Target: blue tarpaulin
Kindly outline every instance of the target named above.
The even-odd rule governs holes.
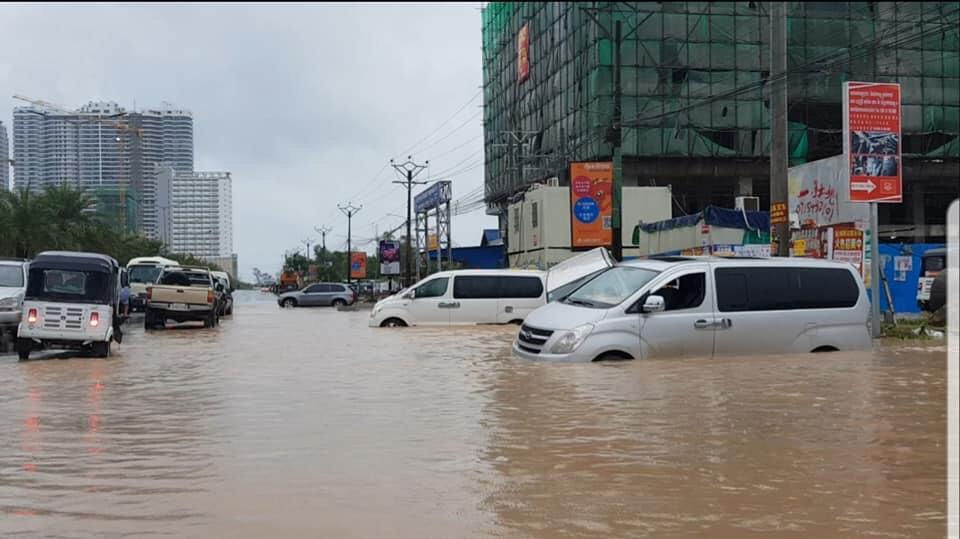
[[[703,211],[685,216],[657,222],[641,224],[639,228],[648,233],[695,226],[702,221],[709,225],[730,228],[750,230],[770,231],[770,225],[769,212],[755,211],[744,212],[740,210],[722,208],[708,205]]]

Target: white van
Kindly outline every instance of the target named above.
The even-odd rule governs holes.
[[[395,327],[423,325],[493,324],[520,323],[533,311],[562,294],[577,283],[608,267],[613,262],[606,249],[598,248],[567,260],[547,272],[532,270],[458,270],[438,272],[425,278],[411,287],[378,302],[371,312],[369,323],[370,327]]]
[[[156,257],[139,257],[131,259],[127,265],[127,270],[130,289],[130,312],[143,311],[146,303],[146,287],[150,284],[155,284],[163,270],[167,267],[173,267],[181,265],[177,261],[158,256]]]
[[[751,259],[677,257],[632,261],[610,267],[559,301],[544,306],[527,316],[513,345],[514,354],[525,359],[582,362],[606,359],[623,359],[664,357],[707,357],[733,355],[796,353],[864,349],[872,346],[868,327],[869,305],[863,283],[855,269],[849,264],[798,258]]]

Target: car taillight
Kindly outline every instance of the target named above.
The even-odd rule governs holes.
[[[214,294],[212,290],[208,290],[207,301],[207,303],[213,303],[214,301]]]
[[[148,287],[146,290],[146,299],[149,301],[152,297],[152,287]]]
[[[91,313],[90,317],[90,321],[89,323],[91,327],[97,327],[99,324],[99,313],[95,311]]]
[[[30,324],[35,324],[38,320],[38,314],[37,309],[33,308],[32,308],[28,310],[28,315],[27,319]]]

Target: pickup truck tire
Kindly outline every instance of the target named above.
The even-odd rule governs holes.
[[[94,355],[97,357],[105,358],[111,356],[111,344],[110,340],[105,342],[97,342],[92,344],[91,349]]]
[[[203,326],[206,328],[214,328],[217,324],[217,315],[215,311],[213,311],[203,320]]]

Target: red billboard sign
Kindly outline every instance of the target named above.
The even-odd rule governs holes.
[[[518,64],[518,83],[524,82],[529,76],[530,71],[529,44],[529,24],[524,24],[519,30],[517,43],[518,49],[517,66]]]
[[[612,212],[613,162],[578,162],[570,164],[571,228],[571,247],[576,248],[589,248],[612,245],[612,229],[611,224]]]
[[[891,202],[898,203],[902,201],[901,112],[900,85],[895,83],[846,82],[844,89],[844,145],[849,161],[849,197],[852,202]]]

